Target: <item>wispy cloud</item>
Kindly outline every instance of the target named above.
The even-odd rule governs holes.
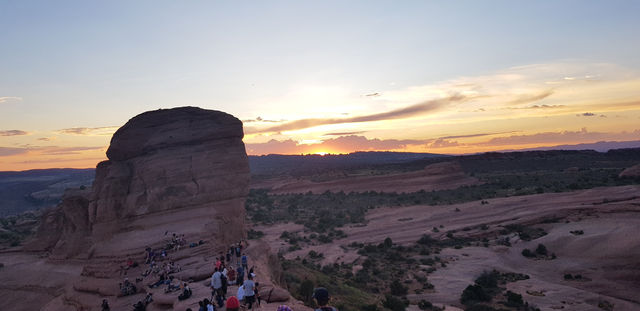
[[[566,105],[550,105],[544,104],[542,105],[534,105],[523,107],[509,107],[506,109],[554,109],[566,107]]]
[[[355,131],[353,132],[342,132],[326,133],[322,135],[324,136],[339,136],[356,135],[366,133],[366,131]]]
[[[254,119],[246,119],[241,121],[244,123],[250,123],[257,122],[272,123],[284,122],[287,120],[275,120],[263,119],[263,118],[259,116]]]
[[[478,137],[495,135],[513,133],[517,131],[508,131],[510,132],[506,132],[486,133],[481,133],[462,135],[448,136],[440,137],[437,139],[450,139],[467,138]]]
[[[402,108],[380,113],[358,116],[343,118],[317,118],[297,120],[274,126],[263,129],[248,129],[246,133],[262,133],[279,132],[297,130],[309,128],[322,125],[336,124],[369,122],[409,118],[414,116],[421,115],[434,111],[449,104],[463,101],[469,98],[466,96],[458,94],[439,99],[426,101],[421,103]]]
[[[40,149],[43,155],[64,155],[79,154],[83,151],[88,151],[105,149],[105,147],[103,146],[98,146],[94,147],[45,147],[41,149]]]
[[[509,102],[509,104],[516,105],[528,104],[530,103],[539,101],[546,98],[550,96],[554,93],[553,90],[545,90],[541,92],[536,94],[525,94],[519,95],[514,99]]]
[[[119,127],[117,126],[108,126],[106,127],[97,127],[91,128],[83,127],[67,128],[56,131],[61,134],[79,135],[96,136],[112,135]]]
[[[576,115],[578,116],[582,116],[589,117],[596,116],[596,114],[590,112],[586,112],[584,113]]]
[[[18,136],[29,135],[30,133],[25,131],[19,130],[2,130],[4,131],[0,131],[0,136]]]
[[[2,157],[16,155],[27,153],[29,150],[26,148],[18,148],[4,147],[0,147],[0,157]]]
[[[7,103],[13,103],[22,101],[24,99],[21,97],[10,96],[6,96],[4,97],[0,97],[0,104]]]

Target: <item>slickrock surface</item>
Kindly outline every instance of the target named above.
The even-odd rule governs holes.
[[[640,164],[637,164],[622,171],[619,175],[619,177],[640,177]]]

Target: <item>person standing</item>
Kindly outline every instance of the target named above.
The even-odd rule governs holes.
[[[236,282],[240,287],[243,283],[244,279],[244,269],[240,266],[238,266],[237,271]]]
[[[212,276],[211,282],[211,286],[216,294],[222,296],[222,292],[221,290],[222,286],[221,273],[218,269],[219,268],[215,268],[214,273]]]
[[[252,310],[253,304],[255,301],[255,285],[250,276],[247,279],[243,284],[244,295],[245,303],[249,305],[247,306],[248,310]]]
[[[330,299],[328,290],[325,288],[320,287],[315,289],[313,295],[313,297],[316,301],[319,307],[314,311],[338,311],[336,308],[328,305],[329,299]]]
[[[234,296],[232,296],[228,298],[226,302],[226,310],[229,311],[238,311],[240,306],[239,303],[239,299]]]
[[[242,266],[245,271],[248,271],[248,259],[245,253],[244,252],[241,258]]]
[[[236,260],[236,264],[240,265],[240,259],[242,252],[242,248],[240,244],[241,243],[238,243],[235,248]]]

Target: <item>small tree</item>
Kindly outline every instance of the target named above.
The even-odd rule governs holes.
[[[391,248],[393,245],[392,239],[389,237],[387,237],[384,241],[384,243],[383,243],[386,249],[387,248]]]
[[[465,305],[474,303],[475,302],[485,302],[491,300],[491,296],[485,292],[481,285],[468,285],[463,292],[460,299],[460,302]]]
[[[400,283],[396,278],[390,285],[390,290],[392,295],[398,296],[402,296],[407,295],[408,291],[408,288]]]
[[[393,311],[404,311],[406,310],[406,306],[402,300],[398,298],[391,295],[386,295],[384,300],[383,301],[383,306]]]
[[[486,289],[490,289],[497,288],[498,284],[498,280],[499,274],[500,273],[495,270],[491,271],[484,271],[475,281],[475,283],[481,286]]]
[[[548,252],[546,247],[542,244],[539,244],[536,249],[536,253],[543,256],[546,256]]]
[[[528,249],[523,249],[522,254],[525,257],[530,258],[535,257],[535,254]]]

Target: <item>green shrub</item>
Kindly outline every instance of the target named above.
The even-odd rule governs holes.
[[[524,301],[523,300],[522,295],[510,291],[506,291],[506,296],[507,300],[506,305],[512,307],[516,307],[518,308],[524,305]]]
[[[389,248],[391,248],[393,246],[393,242],[392,242],[391,238],[387,237],[384,241],[383,243],[384,247]]]
[[[523,249],[522,251],[522,255],[525,257],[530,258],[536,257],[536,255],[528,249]]]
[[[495,270],[491,271],[484,271],[475,281],[476,284],[481,286],[486,289],[493,289],[498,287],[498,282],[499,274],[500,273]]]
[[[384,307],[393,311],[405,311],[406,309],[406,304],[400,299],[394,296],[390,295],[386,295],[384,300],[383,301],[383,305]]]
[[[390,291],[392,295],[397,296],[402,296],[407,295],[408,291],[408,288],[400,283],[396,278],[390,285]]]
[[[460,301],[461,303],[466,305],[471,304],[477,302],[486,302],[491,301],[491,296],[484,290],[482,286],[478,285],[468,285],[464,290],[461,296]]]
[[[542,244],[539,244],[536,249],[535,252],[540,255],[545,256],[546,256],[548,252],[546,247]]]

